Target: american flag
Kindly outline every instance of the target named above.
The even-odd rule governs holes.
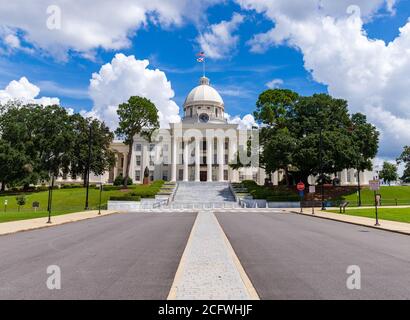
[[[196,55],[197,57],[197,61],[200,62],[204,62],[205,58],[205,54],[204,52],[200,52]]]

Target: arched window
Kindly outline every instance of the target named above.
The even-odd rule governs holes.
[[[218,117],[218,109],[217,107],[215,111],[216,113],[216,117]]]

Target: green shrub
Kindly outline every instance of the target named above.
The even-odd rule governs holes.
[[[119,186],[124,185],[124,179],[125,179],[122,175],[121,173],[120,175],[115,178],[114,183],[113,181],[114,186]],[[132,183],[133,183],[131,178],[129,177],[128,176],[127,185],[132,185]]]
[[[113,191],[122,189],[122,184],[121,186],[107,185],[103,187],[103,190],[106,191]]]
[[[141,197],[139,196],[125,195],[123,196],[111,196],[110,195],[109,200],[114,201],[140,201],[141,199]]]
[[[22,195],[20,195],[16,197],[16,201],[18,206],[18,211],[20,211],[20,207],[25,205],[26,203],[27,198],[26,197],[23,193]]]

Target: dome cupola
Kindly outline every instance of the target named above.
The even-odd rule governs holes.
[[[208,78],[204,76],[200,78],[199,85],[193,89],[191,91],[186,98],[184,104],[184,122],[216,122],[218,123],[225,122],[224,113],[224,103],[219,93],[211,86]]]

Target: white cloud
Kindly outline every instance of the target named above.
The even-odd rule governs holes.
[[[6,88],[0,91],[0,104],[4,104],[12,100],[20,101],[23,103],[32,103],[44,105],[50,105],[59,104],[59,99],[57,98],[43,97],[37,98],[40,92],[40,88],[33,84],[29,82],[26,77],[22,77],[19,81],[13,80],[6,86]]]
[[[161,127],[165,127],[171,122],[180,122],[179,106],[172,100],[174,97],[174,92],[164,72],[157,69],[153,70],[148,68],[149,60],[137,60],[133,55],[129,56],[120,53],[115,55],[111,62],[103,65],[98,73],[94,73],[90,81],[89,92],[94,104],[93,109],[89,112],[83,111],[83,115],[94,116],[103,120],[114,130],[117,126],[118,122],[117,109],[118,105],[127,101],[132,95],[138,95],[149,99],[158,107]]]
[[[75,5],[65,0],[39,0],[33,1],[16,0],[12,1],[0,1],[0,28],[19,30],[19,35],[23,40],[39,50],[53,55],[59,59],[66,59],[67,52],[71,50],[78,52],[88,58],[93,58],[95,49],[100,48],[108,50],[116,50],[130,46],[130,37],[140,28],[146,26],[149,22],[165,27],[173,25],[180,26],[185,20],[190,20],[197,24],[204,19],[207,7],[224,0],[129,0],[115,1],[109,0],[89,1],[76,1]],[[51,5],[56,6],[61,10],[61,28],[50,30],[47,26],[47,22],[53,12],[46,9]],[[12,40],[16,44],[16,39]]]
[[[376,39],[369,39],[363,27],[364,21],[369,20],[382,7],[394,13],[394,1],[355,1],[361,7],[354,6],[348,7],[349,1],[322,1],[320,9],[312,5],[318,1],[306,1],[304,13],[299,16],[293,11],[300,2],[292,0],[269,2],[254,0],[240,0],[241,5],[249,9],[254,9],[264,14],[275,23],[274,28],[263,34],[257,35],[249,42],[254,52],[263,51],[272,45],[287,44],[299,49],[303,55],[305,69],[311,72],[313,79],[328,86],[328,90],[331,95],[349,100],[350,111],[365,113],[381,132],[381,146],[379,156],[394,158],[401,152],[402,146],[410,141],[409,126],[410,128],[410,77],[410,22],[401,28],[399,36],[389,43]]]
[[[239,115],[233,116],[232,116],[227,113],[225,113],[225,119],[227,119],[227,122],[231,124],[238,124],[238,128],[241,130],[247,129],[251,129],[253,127],[258,127],[258,125],[255,120],[252,114],[246,114],[242,119]]]
[[[208,58],[216,59],[229,58],[236,46],[239,40],[239,35],[232,35],[238,28],[240,24],[244,21],[244,16],[235,12],[230,21],[223,21],[217,24],[211,25],[206,32],[202,34],[197,37],[197,41],[201,48],[205,53]]]
[[[281,79],[274,79],[266,83],[266,86],[271,89],[277,88],[281,86],[283,84],[283,80]]]

